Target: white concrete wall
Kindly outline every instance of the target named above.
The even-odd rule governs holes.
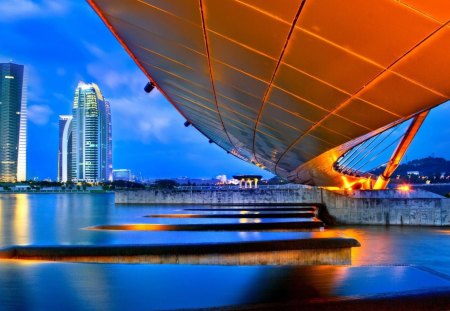
[[[392,190],[376,192],[372,191],[368,192],[362,191],[354,196],[347,196],[342,194],[324,191],[323,195],[324,201],[330,214],[334,216],[339,223],[350,224],[376,224],[383,225],[387,224],[406,225],[424,225],[437,226],[450,225],[450,200],[443,197],[432,194],[426,198],[426,192],[422,193],[411,193],[409,196],[401,192],[393,193]]]
[[[177,190],[126,190],[116,191],[115,199],[115,203],[122,204],[199,204],[204,205],[210,204],[233,205],[268,204],[274,204],[317,203],[321,203],[321,190],[317,188],[302,188],[300,189],[256,189],[234,190],[187,190],[183,191]]]

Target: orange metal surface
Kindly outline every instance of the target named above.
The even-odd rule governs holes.
[[[450,6],[443,1],[393,0],[348,0],[332,5],[327,0],[288,0],[276,1],[250,0],[144,0],[87,0],[141,69],[178,110],[200,131],[231,154],[297,182],[320,185],[341,186],[343,178],[332,169],[333,162],[349,148],[383,130],[444,102],[450,98],[450,55]]]
[[[373,190],[385,189],[392,175],[397,168],[410,145],[425,119],[429,113],[429,110],[428,110],[421,113],[414,118],[411,124],[400,142],[391,157],[383,173],[379,177],[375,183]]]

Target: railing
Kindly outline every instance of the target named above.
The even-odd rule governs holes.
[[[301,185],[297,184],[286,184],[282,185],[260,185],[256,188],[248,188],[240,187],[236,185],[228,185],[196,186],[179,186],[174,189],[184,191],[195,191],[193,190],[202,191],[231,191],[240,190],[242,191],[259,189],[263,190],[284,189],[291,189],[295,190],[307,188],[310,188],[310,186]]]
[[[411,124],[411,119],[396,125],[380,133],[353,147],[340,157],[333,165],[334,170],[340,173],[351,176],[369,178],[368,172],[373,169],[382,165],[386,165],[392,154],[395,148],[403,137]]]

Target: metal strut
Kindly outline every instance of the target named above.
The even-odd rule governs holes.
[[[383,173],[379,176],[374,185],[372,189],[378,190],[386,188],[389,182],[392,175],[397,168],[407,150],[428,114],[430,110],[427,110],[415,116],[409,127],[391,157]]]

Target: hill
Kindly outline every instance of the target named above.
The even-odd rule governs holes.
[[[392,183],[396,179],[402,181],[407,181],[413,183],[426,183],[427,179],[431,183],[446,183],[450,182],[450,161],[439,157],[428,157],[414,160],[399,165],[392,178]],[[380,175],[383,171],[385,167],[381,166],[369,172],[375,175]]]

